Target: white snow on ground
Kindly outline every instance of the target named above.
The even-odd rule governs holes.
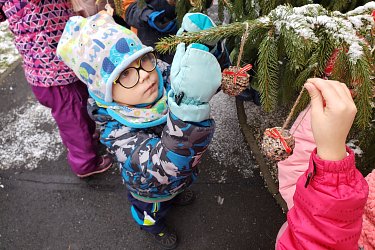
[[[4,128],[0,132],[0,170],[22,167],[28,169],[32,169],[36,168],[41,160],[55,160],[63,153],[63,146],[59,134],[54,121],[50,113],[50,110],[37,103],[27,103],[27,104],[6,114],[2,119],[0,123],[0,128]],[[42,128],[44,127],[48,127],[48,131]]]
[[[20,56],[17,51],[13,43],[13,36],[9,30],[8,29],[8,21],[0,23],[0,74],[2,74],[9,66],[20,58]]]
[[[220,163],[224,164],[230,168],[234,168],[240,173],[242,177],[247,178],[253,176],[253,171],[255,167],[248,148],[239,126],[235,104],[235,99],[221,92],[215,95],[210,103],[212,108],[212,118],[214,118],[216,123],[216,127],[213,140],[209,147],[211,156]],[[211,177],[220,183],[226,183],[227,172],[226,170],[218,172],[210,170]]]

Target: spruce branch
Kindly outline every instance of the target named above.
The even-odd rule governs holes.
[[[263,108],[267,111],[271,111],[275,107],[277,102],[278,86],[278,66],[277,43],[272,33],[265,37],[261,43],[259,48],[258,67],[258,72],[259,88],[261,95],[261,101]]]
[[[356,93],[354,100],[356,104],[357,108],[356,122],[357,126],[361,129],[368,127],[372,117],[373,116],[372,111],[371,101],[372,97],[372,88],[374,84],[373,80],[369,77],[371,73],[370,63],[368,61],[366,57],[361,57],[363,58],[358,59],[354,65],[351,61],[349,68],[351,72],[352,79],[351,80],[351,85],[353,85]],[[364,52],[368,54],[368,51]]]
[[[333,69],[331,78],[345,83],[350,83],[351,79],[351,74],[350,70],[348,73],[349,66],[350,68],[349,62],[349,58],[346,52],[348,48],[343,46],[339,48],[337,48],[338,52],[334,67]],[[353,86],[348,86],[351,87]]]
[[[300,7],[280,6],[273,10],[266,16],[251,20],[246,21],[249,25],[249,31],[255,28],[262,28],[275,29],[276,35],[282,33],[282,29],[289,30],[294,33],[302,39],[309,41],[311,43],[317,43],[319,40],[315,33],[319,30],[323,29],[326,33],[334,38],[339,46],[343,41],[348,44],[356,46],[362,42],[363,38],[357,36],[358,31],[366,33],[370,32],[370,28],[374,26],[374,22],[369,14],[372,9],[375,9],[375,2],[370,2],[364,6],[360,7],[345,15],[338,12],[330,12],[317,4],[311,4]],[[204,31],[184,34],[180,36],[172,36],[162,39],[157,43],[156,48],[159,52],[164,53],[173,51],[178,43],[205,42],[239,35],[243,33],[244,27],[243,23],[235,22],[230,24],[218,26]],[[357,15],[362,15],[359,19],[353,18]],[[367,22],[360,22],[357,20],[367,20]]]
[[[171,36],[161,39],[156,45],[155,49],[161,53],[173,52],[179,43],[183,43],[190,44],[195,42],[199,43],[203,43],[228,37],[240,35],[244,32],[245,28],[245,23],[238,22],[228,25],[223,25],[212,28],[199,32],[184,33],[179,36]],[[268,28],[267,24],[262,23],[256,20],[251,20],[247,22],[249,26],[249,40],[251,40],[250,35],[253,34],[251,31],[259,31],[259,29],[263,29],[267,30]]]

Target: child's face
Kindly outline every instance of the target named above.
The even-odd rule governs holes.
[[[147,53],[131,63],[120,75],[118,79],[115,82],[112,88],[112,96],[114,101],[119,104],[128,105],[135,105],[154,102],[158,96],[158,92],[159,80],[157,71],[155,70],[156,64],[156,56],[152,53]]]

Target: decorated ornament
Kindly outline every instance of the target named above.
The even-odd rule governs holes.
[[[272,159],[276,161],[280,161],[285,159],[292,154],[295,144],[295,140],[293,136],[289,132],[289,130],[284,130],[280,127],[275,127],[273,128],[269,128],[265,130],[263,140],[261,146],[262,151],[267,157]]]
[[[249,64],[241,68],[237,66],[229,66],[229,68],[223,70],[222,75],[222,81],[221,85],[223,92],[231,96],[237,96],[249,86],[249,83],[250,75],[246,73],[246,72],[252,68],[252,64]]]
[[[301,98],[305,88],[303,87],[288,116],[282,127],[267,128],[264,133],[263,138],[261,144],[261,149],[264,155],[269,158],[275,161],[280,161],[285,159],[291,155],[293,151],[295,144],[295,139],[293,135],[294,131],[298,128],[304,118],[304,115],[301,120],[292,133],[286,129],[289,123],[297,105]],[[310,109],[311,105],[306,109]],[[306,110],[305,115],[308,113]]]
[[[248,64],[241,68],[240,65],[241,60],[245,43],[248,36],[248,24],[249,23],[245,22],[246,28],[244,33],[241,38],[241,43],[238,57],[236,66],[231,66],[223,70],[222,74],[222,78],[221,87],[223,92],[231,96],[237,96],[249,86],[250,80],[249,82],[250,76],[247,72],[252,68],[252,64]]]

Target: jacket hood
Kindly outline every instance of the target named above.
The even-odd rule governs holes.
[[[144,46],[136,35],[128,29],[115,23],[114,19],[106,11],[102,11],[95,15],[87,18],[77,16],[71,17],[67,23],[57,49],[57,54],[62,61],[71,68],[80,80],[87,84],[90,93],[95,95],[99,100],[108,103],[113,102],[112,95],[112,88],[113,82],[126,67],[139,57],[149,52],[154,51],[152,47]]]

